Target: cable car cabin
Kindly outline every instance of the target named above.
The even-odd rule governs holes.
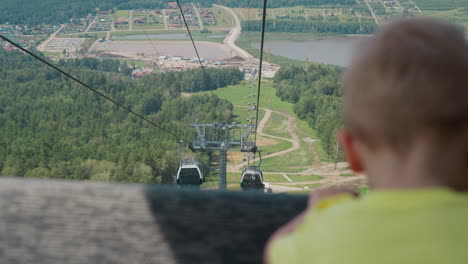
[[[178,185],[198,185],[202,184],[203,180],[203,175],[200,169],[200,166],[198,162],[194,161],[185,161],[180,164],[180,166],[177,175],[177,180],[176,180]]]
[[[263,182],[263,174],[259,167],[254,166],[245,167],[242,173],[241,180],[240,184],[243,191],[253,190],[260,191],[264,191],[265,185]]]

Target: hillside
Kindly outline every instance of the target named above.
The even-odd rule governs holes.
[[[0,175],[16,176],[128,182],[171,182],[179,161],[177,155],[177,139],[145,123],[87,90],[37,61],[21,53],[0,51],[0,155]],[[230,121],[232,117],[232,105],[228,102],[212,96],[196,96],[184,99],[179,97],[181,92],[187,89],[195,91],[210,86],[197,80],[199,74],[195,72],[156,74],[137,79],[130,78],[120,73],[105,72],[76,67],[63,62],[62,67],[76,76],[84,82],[144,115],[154,122],[182,137],[189,137],[191,132],[187,127],[193,112],[198,113],[200,119],[208,122],[216,120]],[[229,75],[230,69],[208,71],[210,78],[224,76],[225,85],[239,83],[240,75]],[[207,167],[209,162],[208,156],[202,156],[203,166]]]

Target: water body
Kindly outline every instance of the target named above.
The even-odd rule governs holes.
[[[190,39],[188,34],[182,33],[175,33],[173,34],[155,34],[149,35],[151,34],[145,35],[115,35],[111,38],[114,40],[142,40],[146,39],[163,40],[188,40]],[[205,38],[209,39],[216,38],[223,38],[226,36],[224,35],[210,35],[204,36],[196,35],[198,36],[194,36],[194,38]]]
[[[356,37],[341,37],[337,38],[331,38],[312,41],[297,42],[287,41],[270,41],[265,42],[265,48],[270,49],[271,53],[297,60],[305,61],[307,57],[311,62],[315,62],[343,66],[347,66],[350,64],[353,53],[361,41],[366,38]],[[252,45],[256,48],[260,48],[260,43],[255,43]]]

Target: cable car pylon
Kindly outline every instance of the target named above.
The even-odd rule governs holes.
[[[219,190],[226,190],[227,186],[226,174],[227,160],[227,150],[239,150],[242,152],[250,152],[257,153],[257,148],[254,142],[249,139],[249,137],[255,129],[255,124],[238,124],[234,122],[229,124],[223,123],[217,123],[205,124],[193,123],[190,125],[196,129],[196,136],[189,146],[192,151],[199,152],[208,152],[219,151],[220,155],[219,160],[220,169],[219,176]]]

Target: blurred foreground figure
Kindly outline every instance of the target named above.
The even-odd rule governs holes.
[[[344,112],[346,129],[338,135],[350,166],[357,173],[368,174],[371,192],[360,199],[345,190],[322,190],[314,193],[310,201],[308,210],[273,235],[266,247],[265,263],[364,264],[405,263],[468,263],[468,125],[468,45],[463,32],[451,24],[431,19],[408,19],[394,22],[384,27],[363,45],[344,76]]]

